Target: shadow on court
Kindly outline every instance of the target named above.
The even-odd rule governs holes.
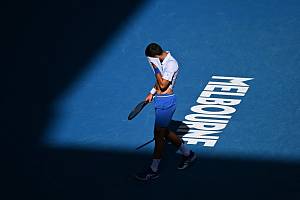
[[[3,20],[1,44],[3,49],[1,64],[1,86],[4,87],[1,100],[2,130],[1,146],[3,157],[2,162],[2,181],[4,185],[2,196],[6,193],[7,199],[17,199],[29,197],[29,199],[105,199],[129,198],[133,199],[186,198],[190,199],[211,198],[215,199],[225,197],[238,196],[243,199],[250,197],[282,197],[299,195],[298,191],[299,165],[292,165],[273,162],[260,162],[253,160],[228,160],[200,158],[197,164],[182,172],[176,170],[176,164],[179,158],[172,147],[167,148],[168,155],[176,155],[168,157],[162,165],[162,174],[161,179],[153,183],[140,183],[133,180],[131,175],[142,167],[148,164],[151,156],[124,152],[87,151],[76,149],[52,149],[41,145],[39,141],[51,120],[55,119],[55,114],[51,104],[76,80],[79,75],[87,70],[83,68],[93,55],[94,51],[105,50],[105,47],[130,16],[143,2],[138,0],[110,1],[66,1],[9,1],[2,6],[1,16]]]

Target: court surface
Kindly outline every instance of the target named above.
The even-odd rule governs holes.
[[[54,192],[64,191],[64,195],[81,193],[89,193],[95,196],[97,187],[104,189],[103,194],[114,196],[119,191],[140,197],[146,194],[148,198],[155,199],[157,191],[171,197],[173,195],[172,188],[180,193],[176,197],[204,197],[209,198],[236,195],[242,197],[270,197],[278,195],[299,195],[300,131],[299,77],[300,69],[300,2],[291,0],[229,1],[170,1],[156,0],[143,3],[110,39],[104,49],[93,54],[80,75],[52,105],[55,116],[40,139],[40,144],[61,156],[58,160],[63,163],[64,159],[68,160],[64,172],[60,172],[58,163],[53,165],[58,168],[53,172],[60,174],[55,178],[49,178]],[[178,172],[175,168],[180,155],[168,144],[161,177],[156,184],[140,184],[131,179],[131,175],[145,166],[151,161],[153,142],[137,150],[135,148],[151,140],[153,136],[154,110],[153,105],[149,105],[132,121],[127,120],[128,114],[137,103],[144,99],[154,83],[154,77],[144,55],[144,47],[151,42],[158,42],[165,50],[169,50],[179,63],[180,70],[175,89],[177,97],[177,109],[172,119],[179,122],[185,120],[185,116],[192,113],[191,108],[197,104],[197,99],[213,76],[223,76],[249,78],[254,78],[246,82],[249,86],[247,93],[242,98],[226,127],[218,136],[214,146],[205,146],[203,142],[187,145],[200,156],[198,162],[185,172]],[[83,180],[89,183],[91,178],[94,184],[91,190],[86,188],[80,193]],[[77,175],[81,183],[75,185]],[[64,174],[71,179],[60,179]],[[79,157],[69,152],[78,152]],[[45,173],[52,170],[45,168]]]
[[[44,139],[44,143],[59,147],[71,147],[99,149],[111,149],[125,151],[133,151],[138,145],[152,138],[154,116],[153,105],[148,106],[137,118],[132,121],[127,120],[128,113],[139,101],[143,100],[153,85],[154,77],[144,55],[144,49],[147,44],[153,41],[158,42],[164,48],[170,51],[180,64],[180,74],[175,90],[178,100],[178,104],[174,120],[182,121],[186,115],[191,113],[190,108],[195,105],[198,97],[213,75],[224,76],[254,78],[246,83],[250,86],[248,91],[237,108],[226,128],[222,133],[215,147],[211,148],[203,147],[203,143],[190,146],[200,154],[240,157],[249,157],[263,159],[299,162],[300,154],[299,137],[300,119],[299,94],[299,58],[300,32],[299,23],[300,11],[298,5],[279,1],[263,1],[255,3],[248,1],[242,3],[238,1],[203,2],[193,1],[188,4],[181,2],[154,1],[148,3],[137,12],[111,42],[104,53],[94,55],[89,64],[89,70],[80,77],[54,106],[58,116]],[[151,152],[152,147],[150,144],[141,151]]]

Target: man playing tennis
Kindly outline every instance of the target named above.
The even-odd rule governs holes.
[[[161,161],[163,150],[165,143],[165,139],[167,139],[180,150],[183,155],[182,159],[177,168],[180,169],[184,169],[190,165],[196,159],[196,155],[193,151],[189,150],[183,142],[174,132],[170,131],[168,127],[170,123],[176,108],[176,97],[173,91],[175,83],[179,68],[177,62],[171,55],[170,51],[164,51],[157,43],[152,43],[147,46],[145,50],[145,54],[149,59],[154,58],[158,58],[161,65],[161,70],[150,60],[151,67],[152,67],[156,78],[156,82],[153,88],[147,96],[145,100],[151,102],[154,96],[155,117],[154,136],[155,144],[152,163],[149,168],[144,171],[135,175],[137,179],[145,181],[155,179],[159,177],[159,173],[158,170],[160,161]]]

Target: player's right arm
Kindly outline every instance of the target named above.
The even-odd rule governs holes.
[[[151,102],[153,98],[154,94],[155,96],[156,90],[156,84],[154,84],[153,88],[148,94],[145,100],[146,101]]]

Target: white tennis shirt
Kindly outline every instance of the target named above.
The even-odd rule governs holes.
[[[167,55],[163,61],[162,64],[162,78],[171,82],[169,88],[173,89],[173,88],[175,84],[179,69],[178,63],[177,62],[174,57],[173,58],[171,54],[168,50],[167,52],[168,53]]]
[[[165,51],[167,52],[167,56],[164,59],[160,66],[158,66],[161,72],[162,76],[162,78],[171,82],[170,86],[168,87],[171,89],[173,89],[175,84],[179,69],[178,63],[177,62],[174,57],[173,58],[171,54],[169,51]],[[153,58],[149,58],[148,56],[148,59],[155,61]],[[155,62],[153,63],[157,65]],[[151,62],[150,60],[149,62]]]

